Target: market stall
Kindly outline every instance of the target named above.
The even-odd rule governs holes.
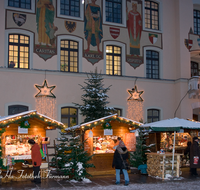
[[[30,145],[28,144],[28,140],[33,139],[39,144],[44,154],[42,166],[48,167],[48,164],[46,160],[46,156],[47,150],[45,145],[49,143],[49,139],[46,135],[46,130],[50,130],[63,127],[63,124],[46,116],[39,113],[35,110],[29,111],[18,114],[7,116],[0,118],[0,126],[2,134],[1,135],[1,145],[2,153],[1,157],[2,161],[2,177],[9,173],[10,177],[4,178],[3,182],[4,181],[17,180],[30,180],[30,176],[32,173],[31,155]],[[26,178],[23,176],[28,176]]]
[[[164,157],[163,156],[164,159],[170,150],[171,152],[169,157],[168,155],[168,161],[171,165],[171,174],[176,176],[177,178],[179,175],[179,173],[174,173],[175,165],[175,164],[179,164],[176,167],[176,171],[179,171],[180,161],[179,156],[183,155],[184,150],[187,146],[187,142],[192,141],[193,136],[198,136],[198,132],[200,129],[200,122],[195,122],[183,119],[175,118],[172,119],[169,119],[155,122],[149,123],[142,125],[142,127],[147,127],[153,132],[151,133],[156,133],[160,135],[160,136],[156,135],[156,137],[161,137],[154,139],[157,141],[155,141],[157,153],[155,154],[154,152],[154,158],[155,156],[157,157],[152,160],[158,160],[155,162],[160,163],[160,156],[156,155],[156,154],[160,154],[161,153]],[[167,165],[165,161],[162,161],[163,166],[157,165],[157,172],[161,172],[162,174],[162,178],[164,178],[167,173],[165,172],[168,167],[168,163]],[[151,163],[152,155],[150,157],[148,154],[148,158],[147,163]],[[148,164],[148,170],[151,171],[151,164]]]
[[[88,168],[88,172],[94,175],[112,173],[115,171],[112,167],[112,163],[113,159],[114,151],[113,147],[117,145],[117,137],[121,137],[129,151],[134,151],[135,149],[136,138],[134,133],[130,133],[130,129],[131,130],[135,129],[135,126],[141,125],[141,123],[122,117],[120,117],[115,114],[103,118],[79,125],[66,129],[69,133],[71,130],[75,130],[80,133],[84,133],[84,140],[88,139],[87,140],[84,146],[84,148],[90,155],[94,154],[91,161],[95,166],[95,168]]]

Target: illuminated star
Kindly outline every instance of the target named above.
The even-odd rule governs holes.
[[[128,92],[131,96],[127,99],[130,100],[144,101],[143,100],[141,97],[141,94],[145,91],[139,91],[138,93],[137,86],[134,86],[136,87],[131,90],[128,90]]]
[[[45,80],[42,86],[36,85],[35,86],[39,91],[37,95],[34,96],[37,97],[41,97],[43,96],[55,98],[57,97],[52,93],[52,90],[57,86],[54,86],[48,87],[47,81]]]

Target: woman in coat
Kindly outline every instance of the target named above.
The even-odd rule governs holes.
[[[199,158],[200,156],[200,152],[198,140],[198,137],[194,137],[193,140],[193,142],[190,148],[190,167],[191,175],[194,176],[198,176],[197,172],[197,168],[199,168],[200,166]]]
[[[32,161],[34,176],[34,180],[31,182],[35,182],[37,184],[41,183],[41,179],[39,174],[40,172],[40,168],[42,160],[41,154],[40,152],[40,148],[38,144],[36,143],[35,142],[33,139],[29,139],[28,142],[31,146],[31,153]]]
[[[127,170],[124,165],[123,163],[123,159],[125,161],[127,160],[129,156],[128,151],[120,137],[118,137],[119,144],[116,148],[114,155],[112,167],[114,168],[115,166],[116,174],[116,183],[115,183],[116,185],[120,184],[120,170],[122,169],[124,176],[125,184],[123,185],[127,186],[129,183],[129,178]]]

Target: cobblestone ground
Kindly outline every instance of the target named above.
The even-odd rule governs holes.
[[[113,175],[101,176],[95,176],[91,178],[90,177],[91,183],[79,182],[75,183],[65,179],[66,180],[52,179],[42,180],[42,183],[38,185],[33,183],[31,183],[31,181],[22,182],[2,183],[0,187],[0,189],[11,190],[11,189],[16,190],[22,190],[22,189],[26,190],[47,189],[51,190],[66,189],[79,189],[83,190],[86,189],[97,190],[110,189],[108,190],[117,189],[129,189],[138,190],[142,189],[155,190],[181,190],[200,189],[200,177],[194,178],[190,177],[189,170],[188,168],[183,168],[182,170],[183,172],[181,177],[177,179],[177,178],[166,180],[159,179],[139,174],[131,174],[129,175],[130,179],[130,183],[129,186],[124,186],[124,181],[121,177],[121,184],[119,185],[114,185],[115,183],[115,176]],[[200,175],[200,170],[198,172]]]

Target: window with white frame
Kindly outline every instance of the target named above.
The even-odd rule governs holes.
[[[62,107],[61,110],[61,122],[65,124],[67,127],[71,127],[78,124],[78,109],[74,107]]]
[[[160,110],[156,109],[148,109],[147,112],[147,123],[155,122],[160,120]]]
[[[28,106],[20,105],[11,105],[9,106],[8,107],[8,115],[12,115],[20,113],[27,111],[28,111]]]
[[[84,11],[84,4],[82,0],[57,0],[57,15],[58,17],[67,18],[71,19],[82,20],[84,19],[83,15]]]
[[[109,75],[122,75],[122,61],[121,57],[122,52],[121,47],[112,45],[107,45],[106,48],[106,74]]]
[[[145,28],[148,29],[158,30],[160,29],[159,26],[159,4],[157,2],[149,0],[145,0]]]
[[[29,63],[30,47],[29,49],[30,43],[30,37],[26,35],[20,34],[9,34],[8,43],[8,67],[11,68],[19,68],[28,69],[30,68]]]
[[[150,50],[147,50],[146,53],[146,76],[147,78],[158,79],[159,77],[159,52]]]
[[[118,116],[122,116],[122,109],[118,108],[114,108],[114,111],[110,111],[113,113],[111,114],[117,114]]]
[[[20,11],[27,12],[35,13],[35,0],[4,0],[5,2],[5,8],[8,9]]]
[[[194,19],[193,17],[194,21],[194,34],[200,35],[200,10],[194,10],[193,13]]]
[[[103,7],[102,11],[103,19],[103,23],[106,24],[116,26],[121,26],[126,27],[126,1],[124,0],[103,0]]]
[[[106,14],[106,20],[107,22],[122,23],[122,0],[106,0],[106,6],[105,4]]]
[[[60,51],[60,71],[71,72],[78,72],[78,46],[78,42],[71,40],[66,40],[62,39],[60,43],[61,44]]]

